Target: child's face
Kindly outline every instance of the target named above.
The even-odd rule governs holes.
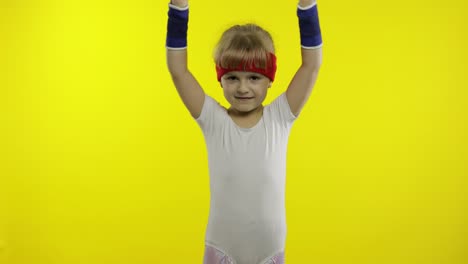
[[[240,112],[249,112],[257,108],[264,100],[266,96],[268,88],[271,86],[271,82],[269,78],[261,74],[253,72],[231,71],[222,76],[221,81],[221,85],[224,91],[224,96],[231,105],[231,107]]]

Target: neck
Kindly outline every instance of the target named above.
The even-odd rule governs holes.
[[[232,107],[228,109],[228,113],[233,116],[242,117],[252,117],[260,115],[263,111],[263,105],[261,105],[251,111],[247,112],[241,112],[233,108]]]

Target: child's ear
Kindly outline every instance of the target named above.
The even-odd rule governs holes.
[[[270,88],[272,86],[272,82],[270,80],[268,88]]]

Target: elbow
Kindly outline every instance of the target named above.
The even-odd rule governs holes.
[[[179,80],[183,80],[190,73],[188,69],[189,68],[180,68],[172,69],[174,68],[169,68],[169,72],[173,81],[176,82]]]
[[[181,78],[188,73],[188,69],[189,68],[178,65],[174,65],[170,63],[168,63],[167,66],[169,72],[172,78],[173,79],[177,79]]]
[[[313,61],[305,63],[303,62],[301,66],[301,68],[308,72],[310,72],[312,74],[318,74],[319,71],[321,67],[322,62],[317,60],[318,61]]]

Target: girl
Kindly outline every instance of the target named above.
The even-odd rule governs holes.
[[[273,42],[270,34],[257,25],[251,24],[233,26],[224,32],[215,50],[215,61],[217,77],[225,97],[230,104],[230,108],[225,108],[204,92],[187,67],[187,44],[188,0],[172,0],[169,6],[166,46],[168,68],[175,86],[184,104],[203,131],[208,153],[210,180],[210,211],[205,240],[204,264],[273,264],[284,263],[284,256],[286,233],[285,204],[284,193],[285,185],[287,145],[290,129],[310,95],[317,78],[322,58],[322,43],[316,0],[300,0],[297,10],[301,40],[302,63],[286,90],[268,105],[264,106],[262,104],[275,77],[276,69],[276,59]]]

